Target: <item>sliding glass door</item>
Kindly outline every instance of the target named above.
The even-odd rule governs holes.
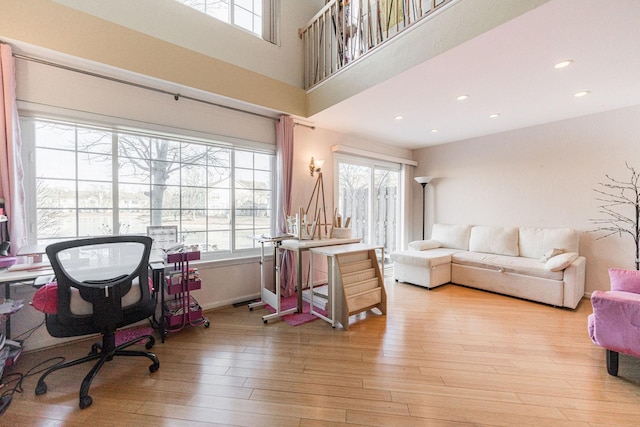
[[[350,226],[353,230],[353,235],[362,238],[364,243],[384,245],[385,263],[389,258],[389,254],[397,249],[401,228],[401,205],[400,195],[401,169],[400,165],[342,155],[336,155],[337,188],[336,207],[344,222],[350,217]]]

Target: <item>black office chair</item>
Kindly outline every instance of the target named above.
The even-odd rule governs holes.
[[[159,361],[154,353],[124,349],[147,338],[146,349],[150,350],[156,342],[152,335],[144,335],[116,346],[116,329],[150,318],[155,313],[155,301],[150,292],[148,266],[152,239],[145,236],[110,236],[61,242],[47,246],[46,251],[56,277],[58,289],[57,314],[46,314],[46,328],[53,337],[71,337],[98,333],[102,334],[102,343],[93,344],[90,353],[85,357],[53,366],[40,377],[35,391],[36,395],[44,394],[48,390],[44,379],[54,371],[98,359],[83,381],[79,393],[79,406],[83,410],[92,404],[92,399],[88,394],[91,383],[105,362],[112,360],[114,356],[145,356],[154,362],[148,367],[151,374],[159,369]]]

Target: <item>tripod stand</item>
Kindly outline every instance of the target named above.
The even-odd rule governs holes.
[[[324,225],[324,231],[325,235],[328,235],[326,209],[325,196],[324,191],[323,176],[322,172],[319,172],[310,200],[305,211],[305,215],[308,215],[309,209],[315,198],[314,215],[318,225]],[[317,227],[318,233],[319,238],[322,238],[322,234],[321,227]],[[321,210],[323,214],[324,223],[319,223]],[[320,201],[320,197],[322,201],[320,209],[318,208]]]

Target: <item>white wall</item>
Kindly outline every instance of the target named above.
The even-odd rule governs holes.
[[[431,175],[437,178],[427,188],[427,231],[433,223],[553,227],[572,227],[580,232],[580,253],[587,257],[587,293],[596,289],[609,290],[607,269],[613,267],[634,268],[635,246],[631,236],[613,237],[597,240],[603,233],[587,233],[595,228],[592,219],[601,217],[593,189],[609,175],[620,180],[627,180],[630,176],[624,162],[640,171],[640,151],[638,147],[640,132],[640,106],[638,106],[470,140],[415,151],[415,160],[420,162],[415,175]],[[413,188],[414,205],[413,212],[413,235],[417,240],[421,232],[421,187],[416,184]]]

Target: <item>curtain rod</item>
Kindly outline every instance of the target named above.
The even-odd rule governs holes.
[[[171,96],[177,101],[183,98],[189,100],[217,107],[255,116],[272,120],[279,120],[270,116],[241,109],[193,97],[172,92],[154,87],[141,84],[85,70],[41,59],[14,53],[12,54],[15,58],[33,62],[69,71],[110,81],[143,89]]]
[[[315,131],[316,127],[315,125],[310,125],[298,122],[294,122],[294,126],[301,126],[306,127]]]

